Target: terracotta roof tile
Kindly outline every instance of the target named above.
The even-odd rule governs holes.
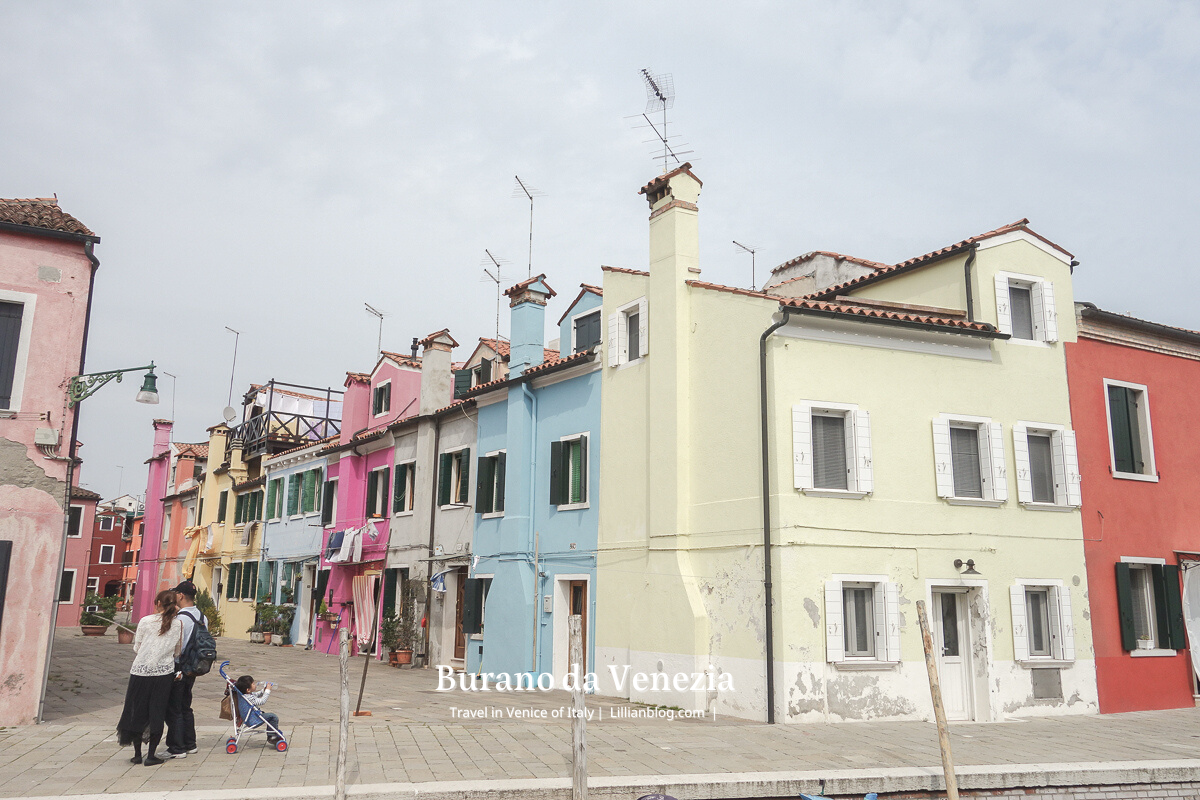
[[[658,189],[672,177],[678,174],[687,173],[702,186],[702,182],[691,170],[692,166],[690,162],[686,162],[673,170],[657,177],[650,181],[639,190],[639,194],[648,194]]]
[[[353,372],[347,372],[347,380],[362,383],[370,383],[370,377],[368,374]]]
[[[414,357],[410,354],[405,354],[388,351],[381,351],[381,355],[390,359],[402,366],[408,366],[418,368],[421,366],[421,356]]]
[[[793,258],[776,267],[771,270],[772,274],[776,273],[815,256],[826,256],[841,261],[848,261],[875,269],[885,268],[890,266],[881,262],[877,262],[846,255],[831,251],[815,250]]]
[[[28,199],[0,199],[0,222],[77,234],[93,237],[97,235],[58,206],[57,198],[32,198]]]
[[[98,501],[101,499],[101,495],[93,491],[76,486],[71,489],[71,496],[73,499],[86,500],[93,500]]]
[[[177,455],[180,456],[190,455],[197,458],[207,458],[209,453],[209,447],[208,443],[172,443],[177,450]]]
[[[599,296],[603,296],[603,288],[581,282],[580,286],[581,290],[575,298],[568,306],[556,324],[561,325],[563,321],[571,310],[579,301],[586,294],[590,292]]]
[[[646,271],[601,265],[601,271],[635,275],[644,276],[648,277],[650,273]]]
[[[257,478],[247,480],[242,482],[234,483],[234,487],[235,491],[254,487],[266,484],[266,476],[262,475]]]
[[[466,399],[456,399],[450,404],[436,410],[433,414],[439,414],[450,410],[460,406],[469,405],[474,405],[476,401],[472,398]]]
[[[497,379],[471,387],[468,393],[472,397],[503,386],[511,382],[519,380],[525,376],[536,374],[558,367],[577,362],[581,363],[595,356],[595,350],[585,350],[563,358],[556,354],[552,357],[548,356],[542,364],[525,369],[520,376]]]
[[[543,273],[520,282],[505,290],[503,294],[510,297],[537,282],[542,282],[548,290],[548,296],[552,297],[557,295],[556,291],[545,281],[546,275]]]
[[[480,337],[479,341],[485,344],[500,356],[503,360],[508,360],[510,353],[510,342],[505,340],[499,340],[491,338]]]
[[[450,335],[448,327],[430,334],[418,342],[419,345],[424,346],[430,343],[439,337],[444,336],[452,341],[452,347],[458,347],[458,342]]]

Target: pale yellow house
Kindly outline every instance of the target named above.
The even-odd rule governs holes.
[[[931,718],[932,711],[915,602],[926,601],[949,717],[966,721],[1096,711],[1097,705],[1079,505],[1079,475],[1070,420],[1063,343],[1075,340],[1070,254],[1031,231],[1025,220],[894,266],[823,253],[795,258],[764,292],[723,287],[701,281],[698,242],[699,181],[687,165],[643,187],[651,207],[649,272],[605,268],[606,364],[603,376],[596,658],[601,691],[649,703],[788,722]],[[660,691],[617,679],[628,665],[632,674],[708,673],[726,678]],[[815,294],[794,296],[797,274]],[[764,539],[770,541],[770,579],[764,569]]]

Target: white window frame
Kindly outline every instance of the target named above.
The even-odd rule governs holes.
[[[390,405],[391,395],[390,388],[392,379],[390,378],[380,382],[372,387],[371,411],[373,419],[377,419],[386,416],[390,413]],[[376,413],[375,408],[375,400],[377,391],[385,386],[389,387],[388,394],[388,408],[380,412]]]
[[[1026,667],[1039,666],[1069,666],[1075,662],[1074,625],[1070,588],[1060,579],[1028,579],[1018,578],[1010,587],[1010,604],[1014,654],[1014,661]],[[1050,655],[1032,655],[1029,649],[1028,612],[1027,595],[1028,591],[1045,591],[1047,595],[1047,634],[1050,638]]]
[[[1118,479],[1155,482],[1159,480],[1155,462],[1148,386],[1114,379],[1103,378],[1103,399],[1106,415],[1107,433],[1111,475]],[[1139,418],[1139,427],[1143,456],[1147,469],[1147,473],[1134,473],[1117,471],[1113,438],[1111,411],[1108,386],[1118,386],[1139,391],[1142,396],[1138,404]]]
[[[82,505],[72,503],[69,508],[79,509],[79,524],[77,529],[77,533],[73,535],[69,533],[69,523],[68,526],[68,534],[67,538],[74,538],[78,539],[83,538],[84,521],[86,508]]]
[[[115,521],[113,517],[108,515],[100,516],[99,530],[105,532],[109,532],[113,530],[115,525]]]
[[[115,556],[115,545],[102,544],[99,549],[98,564],[113,564]],[[106,548],[109,551],[107,561],[105,558],[105,552]]]
[[[642,358],[648,355],[648,299],[644,296],[618,307],[608,318],[608,362],[610,367],[620,367],[630,364],[639,363]],[[628,318],[631,313],[638,313],[639,345],[639,353],[629,354]]]
[[[826,660],[839,669],[894,669],[901,663],[900,618],[898,584],[883,575],[834,574],[825,584]],[[844,588],[859,588],[867,586],[873,588],[873,606],[875,655],[871,657],[846,656],[844,647],[845,621],[843,594]]]
[[[873,492],[873,459],[871,446],[870,415],[855,404],[820,401],[802,401],[792,405],[793,427],[793,459],[794,487],[809,496],[851,499],[863,499]],[[814,415],[841,414],[845,417],[848,474],[847,489],[816,488],[813,470],[812,420]]]
[[[580,482],[584,495],[584,501],[576,503],[566,503],[555,506],[557,511],[565,511],[585,509],[590,508],[591,493],[586,483]],[[560,437],[559,441],[563,443],[577,441],[585,441],[585,456],[590,459],[592,450],[590,439],[590,432],[581,432]],[[590,483],[591,477],[591,470],[585,467],[585,473]],[[568,473],[567,482],[568,489],[570,484],[570,476]]]
[[[391,501],[391,486],[386,485],[391,476],[389,464],[368,471],[368,481],[376,482],[375,502],[378,509],[381,500],[385,501],[380,511],[377,515],[374,509],[367,509],[366,517],[368,521],[386,519],[390,514],[387,501]],[[384,492],[380,491],[382,485]]]
[[[448,454],[452,455],[451,464],[451,478],[450,503],[443,505],[439,505],[439,510],[445,510],[461,508],[473,508],[474,494],[469,483],[466,487],[466,497],[461,503],[455,500],[458,494],[455,490],[455,486],[461,486],[462,466],[469,457],[470,447],[457,446],[443,451],[439,456],[437,463],[440,471],[441,455]],[[434,491],[439,492],[438,485],[435,482]],[[440,481],[440,473],[436,476],[436,480]]]
[[[415,459],[411,459],[395,463],[393,469],[406,465],[408,468],[406,472],[406,491],[405,495],[408,508],[401,511],[393,511],[393,516],[399,517],[406,516],[412,516],[415,512],[415,500],[413,495],[415,490],[415,471],[417,463]],[[391,499],[394,509],[394,484],[391,488],[393,495]]]
[[[1027,346],[1045,347],[1058,340],[1057,315],[1053,283],[1040,276],[1000,271],[994,277],[996,294],[997,326],[1001,332],[1012,336],[1013,330],[1009,289],[1014,284],[1030,289],[1031,301],[1031,311],[1034,338],[1029,340],[1014,337],[1006,340],[1010,343]]]
[[[70,598],[66,600],[57,599],[59,604],[69,604],[74,602],[76,587],[77,569],[73,568],[64,568],[62,571],[63,575],[70,572],[71,578],[71,587]],[[58,587],[58,597],[61,597],[61,593],[62,583]]]
[[[932,419],[936,486],[938,496],[950,504],[991,507],[998,507],[1006,503],[1008,498],[1007,473],[1004,451],[1002,425],[987,417],[944,413]],[[954,494],[953,468],[950,435],[950,427],[975,427],[979,432],[979,446],[982,498],[960,497]]]
[[[85,594],[90,593],[99,595],[99,577],[88,577],[85,583]]]
[[[1132,657],[1174,657],[1179,654],[1176,650],[1158,647],[1159,635],[1156,606],[1156,601],[1153,584],[1153,573],[1148,569],[1152,566],[1166,566],[1166,559],[1154,557],[1120,557],[1119,562],[1131,564],[1131,572],[1135,569],[1144,570],[1148,573],[1147,578],[1148,584],[1147,609],[1149,617],[1151,636],[1154,647],[1147,649],[1138,648],[1127,653]]]
[[[268,521],[279,521],[285,518],[286,499],[287,483],[286,476],[275,478],[271,478],[269,482],[276,482],[278,485],[273,499],[275,507],[267,510],[268,516]],[[269,484],[266,488],[269,495]],[[266,499],[264,496],[264,504]]]
[[[504,515],[504,509],[499,511],[490,511],[481,515],[481,519],[489,519],[502,518]],[[497,458],[502,454],[506,454],[506,449],[499,449],[483,454],[483,458]],[[495,508],[495,499],[497,487],[496,484],[495,470],[493,473],[493,484],[492,488],[493,496],[493,502],[492,507]],[[493,577],[487,576],[478,575],[474,577]],[[572,341],[572,349],[574,343]],[[505,478],[507,482],[507,474]]]
[[[170,536],[172,517],[172,509],[170,507],[164,512],[163,523],[162,543],[168,543]]]
[[[339,480],[340,476],[328,477],[326,472],[326,478],[322,483],[321,490],[323,494],[325,483],[332,483],[333,487],[332,498],[330,502],[330,523],[324,528],[333,528],[337,526],[338,522],[338,496]]]
[[[21,411],[24,388],[27,372],[28,361],[32,338],[33,324],[36,307],[37,295],[29,293],[0,289],[0,301],[14,303],[19,303],[23,305],[20,335],[15,359],[10,404],[8,409],[0,409],[0,416]]]
[[[1018,501],[1025,508],[1033,510],[1067,511],[1081,507],[1081,479],[1075,433],[1061,424],[1018,421],[1012,427],[1012,434]],[[1033,497],[1032,475],[1028,441],[1029,434],[1050,436],[1051,440],[1054,488],[1055,497],[1053,502],[1034,502]]]
[[[601,339],[600,344],[604,343],[603,307],[598,306],[588,310],[572,315],[569,319],[570,341],[570,348],[568,351],[568,355],[576,353],[576,324],[579,319],[595,314],[601,322]]]

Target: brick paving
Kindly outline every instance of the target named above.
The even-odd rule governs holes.
[[[285,754],[266,749],[263,737],[252,737],[235,756],[223,750],[229,728],[216,717],[223,685],[215,672],[197,681],[195,695],[200,753],[151,768],[128,764],[130,750],[117,747],[113,728],[119,716],[132,650],[111,636],[89,639],[64,630],[57,639],[44,725],[0,730],[0,797],[189,790],[244,789],[327,785],[333,783],[337,745],[338,663],[336,656],[222,639],[217,643],[233,674],[247,673],[280,684],[268,706],[280,716],[291,746]],[[438,693],[434,671],[396,669],[371,661],[362,706],[373,714],[351,719],[348,776],[353,784],[569,777],[570,773],[570,725],[569,720],[455,719],[452,709],[514,708],[550,712],[570,706],[566,693]],[[588,725],[590,776],[664,775],[939,766],[936,730],[929,722],[882,722],[770,726],[731,719],[677,721],[612,719],[610,710],[642,708],[621,700],[588,698],[605,716]],[[1116,715],[1059,717],[1004,723],[954,725],[952,731],[954,757],[958,765],[988,765],[1181,759],[1200,759],[1200,709],[1184,709]],[[351,659],[352,704],[356,695],[364,661]]]

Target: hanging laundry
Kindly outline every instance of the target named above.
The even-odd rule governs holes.
[[[326,560],[329,562],[335,562],[340,561],[338,554],[347,531],[343,530],[335,530],[330,534],[327,546],[327,551]]]
[[[445,576],[448,571],[443,571],[435,574],[431,579],[431,588],[435,591],[442,593],[446,593]]]

